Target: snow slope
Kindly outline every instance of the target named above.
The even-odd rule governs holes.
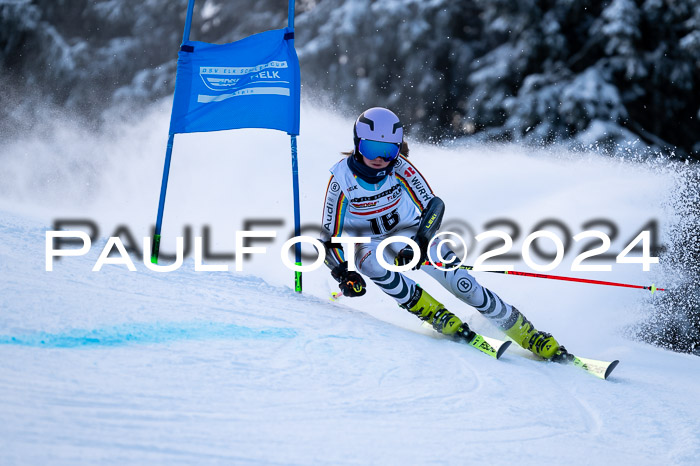
[[[4,149],[0,210],[0,462],[4,464],[99,462],[344,464],[465,463],[477,459],[491,463],[651,463],[694,464],[700,453],[700,359],[632,342],[625,332],[654,302],[644,291],[479,273],[476,278],[522,310],[539,327],[554,333],[570,350],[587,357],[622,361],[605,383],[575,369],[534,360],[521,350],[512,348],[499,362],[429,332],[371,285],[367,298],[330,303],[328,273],[324,269],[304,274],[305,293],[299,296],[290,289],[292,273],[280,264],[279,247],[292,228],[288,137],[271,132],[249,131],[177,136],[165,213],[163,249],[173,251],[175,238],[189,224],[200,237],[203,224],[211,227],[214,251],[234,251],[233,236],[246,219],[283,219],[277,240],[238,271],[197,273],[191,258],[176,272],[156,274],[137,261],[135,273],[120,265],[105,265],[100,272],[91,272],[109,233],[126,224],[137,238],[147,235],[156,211],[168,114],[166,104],[134,126],[114,126],[111,134],[93,135],[63,124],[52,140],[28,138]],[[447,204],[447,219],[466,219],[477,234],[490,219],[510,218],[524,230],[514,245],[517,252],[526,233],[542,218],[558,218],[577,234],[591,218],[613,219],[620,232],[610,251],[619,252],[650,218],[665,226],[675,219],[667,204],[678,181],[670,168],[553,151],[537,154],[512,146],[443,148],[414,145],[411,157]],[[299,149],[303,223],[318,222],[328,168],[351,143],[351,121],[318,109],[304,108]],[[55,218],[92,218],[100,225],[101,237],[86,256],[60,259],[51,273],[44,270],[44,236]],[[648,285],[670,283],[659,265],[644,273],[639,265],[613,265],[613,272],[573,273],[569,269],[578,250],[575,246],[554,273]],[[417,272],[411,274],[476,329],[495,338],[501,334],[485,320]],[[517,270],[528,270],[521,260],[514,262]]]

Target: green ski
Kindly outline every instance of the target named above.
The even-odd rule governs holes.
[[[619,360],[615,360],[611,362],[579,357],[567,352],[563,347],[561,352],[553,358],[553,361],[574,366],[584,370],[589,373],[603,380],[607,379],[609,376],[619,363]]]
[[[512,341],[505,341],[489,337],[470,331],[469,332],[456,334],[455,337],[458,341],[463,341],[472,347],[494,358],[499,359],[505,352],[510,345]],[[432,326],[427,322],[423,322],[421,326],[434,330]]]
[[[473,338],[469,341],[467,343],[471,346],[494,358],[499,359],[510,345],[511,341],[505,341],[487,337],[480,334],[475,334]]]
[[[619,360],[615,360],[611,362],[583,358],[574,356],[574,360],[569,363],[582,369],[595,376],[602,379],[606,380],[619,363]]]

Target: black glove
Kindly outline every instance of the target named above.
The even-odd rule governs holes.
[[[360,274],[355,271],[348,271],[347,266],[347,261],[344,261],[333,269],[331,270],[331,274],[335,280],[339,282],[339,287],[343,295],[350,297],[354,297],[363,296],[366,292],[366,283]]]
[[[403,266],[409,264],[414,257],[414,251],[409,245],[400,250],[394,261],[396,266]],[[426,259],[427,255],[427,251],[421,247],[420,254],[420,258],[418,264],[413,268],[416,270],[420,269]]]

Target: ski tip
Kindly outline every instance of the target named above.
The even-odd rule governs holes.
[[[611,362],[607,368],[604,375],[604,379],[607,379],[609,376],[619,363],[619,360],[615,360]]]
[[[500,358],[505,352],[512,342],[510,341],[505,341],[499,348],[496,355],[496,359],[500,359]]]

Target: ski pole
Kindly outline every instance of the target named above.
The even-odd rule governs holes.
[[[346,284],[351,287],[351,288],[357,292],[359,292],[362,290],[363,286],[359,283],[351,281],[347,281]],[[344,295],[342,291],[342,290],[338,292],[333,292],[332,291],[330,300],[332,301],[336,301]]]
[[[635,285],[612,282],[561,276],[533,273],[513,271],[486,271],[488,272],[522,276],[529,277],[549,279],[603,285],[624,287],[650,290],[652,294],[656,291],[665,291],[665,288],[658,288],[653,285],[647,286]],[[444,264],[440,262],[433,264],[429,261],[425,261],[422,265],[434,265],[441,268]],[[464,265],[457,267],[465,270],[474,270],[474,266],[467,266]]]

